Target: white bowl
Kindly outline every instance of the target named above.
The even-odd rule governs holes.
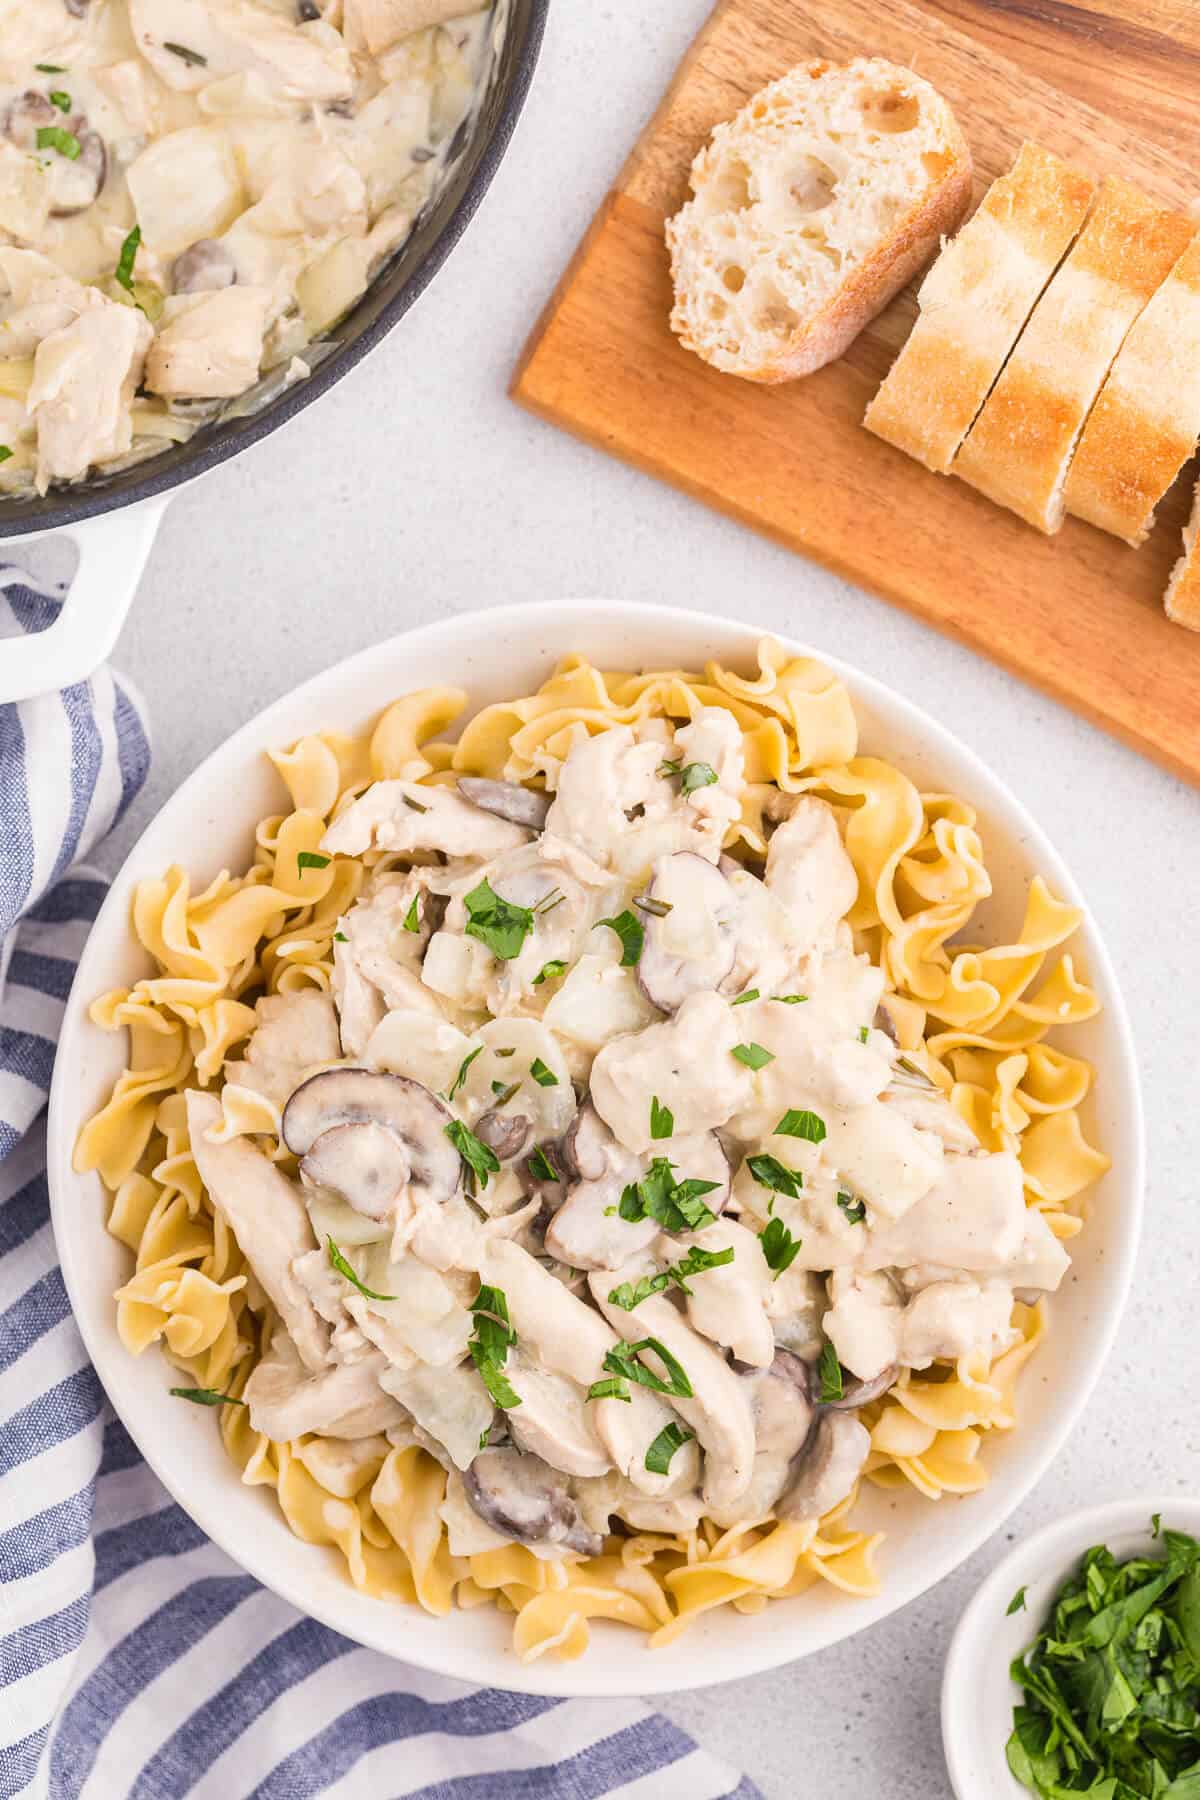
[[[651,1653],[627,1630],[600,1625],[588,1654],[578,1662],[520,1664],[509,1646],[510,1622],[489,1608],[460,1612],[445,1621],[356,1593],[336,1556],[293,1538],[266,1490],[241,1486],[223,1452],[211,1415],[169,1399],[167,1368],[156,1354],[130,1358],[117,1337],[111,1293],[129,1274],[128,1252],[106,1233],[99,1179],[73,1173],[70,1154],[80,1126],[104,1100],[123,1063],[124,1042],[91,1026],[86,1007],[101,991],[136,980],[149,966],[128,930],[133,885],[177,861],[203,884],[222,867],[243,868],[252,855],[254,821],[281,808],[282,790],[262,751],[320,728],[355,729],[404,690],[449,681],[467,688],[476,706],[534,688],[566,651],[584,651],[602,667],[696,666],[712,656],[753,666],[755,628],[675,609],[586,602],[516,606],[438,622],[361,653],[311,680],[264,711],[206,760],[163,809],[133,849],[91,933],[64,1020],[50,1104],[50,1184],[55,1228],[67,1286],[87,1346],[114,1406],[156,1474],[205,1532],[251,1573],[304,1611],[368,1646],[449,1675],[543,1694],[616,1695],[672,1691],[754,1674],[819,1650],[882,1619],[941,1579],[1001,1525],[1047,1467],[1080,1413],[1102,1369],[1127,1295],[1142,1217],[1142,1121],[1131,1035],[1109,959],[1091,923],[1082,928],[1082,953],[1105,1010],[1071,1035],[1098,1072],[1086,1127],[1113,1158],[1113,1169],[1092,1195],[1088,1228],[1075,1242],[1073,1269],[1052,1309],[1052,1338],[1022,1378],[1020,1429],[986,1446],[991,1485],[977,1496],[933,1505],[915,1494],[867,1493],[860,1516],[885,1532],[882,1594],[859,1602],[824,1586],[749,1618],[725,1609],[707,1615],[673,1646]],[[982,923],[993,942],[1019,926],[1028,879],[1040,870],[1063,899],[1083,900],[1058,854],[999,777],[933,719],[883,685],[828,657],[821,658],[846,681],[859,715],[864,749],[895,759],[925,789],[957,791],[978,808],[996,892]]]
[[[1162,1526],[1200,1537],[1200,1500],[1172,1496],[1121,1501],[1073,1513],[1022,1542],[992,1572],[967,1606],[953,1637],[944,1672],[942,1692],[942,1729],[947,1765],[958,1800],[1029,1800],[1029,1791],[1009,1772],[1004,1751],[1013,1725],[1013,1708],[1024,1696],[1009,1674],[1010,1663],[1035,1640],[1058,1591],[1089,1547],[1105,1543],[1119,1560],[1161,1553],[1162,1545],[1153,1539],[1151,1520],[1158,1513]],[[1009,1616],[1006,1610],[1022,1586],[1026,1588],[1026,1607]]]

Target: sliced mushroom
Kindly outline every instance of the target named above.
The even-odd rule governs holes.
[[[458,1190],[461,1159],[444,1131],[452,1115],[426,1087],[407,1077],[356,1069],[333,1069],[312,1077],[295,1090],[283,1112],[282,1129],[287,1147],[307,1160],[320,1139],[343,1127],[337,1141],[323,1147],[318,1159],[322,1182],[342,1193],[353,1206],[364,1196],[377,1205],[397,1169],[392,1144],[397,1145],[409,1168],[403,1187],[414,1204],[446,1202]],[[376,1159],[376,1176],[372,1179],[366,1172],[371,1157]],[[366,1130],[365,1141],[355,1134]]]
[[[645,897],[650,904],[643,912],[644,945],[637,967],[639,985],[651,1003],[664,1013],[674,1014],[692,992],[717,989],[733,967],[736,948],[737,897],[723,873],[705,858],[693,852],[683,851],[659,859]]]
[[[609,1168],[609,1158],[616,1139],[590,1102],[585,1102],[580,1108],[562,1141],[563,1158],[568,1172],[577,1179],[595,1180],[603,1178]]]
[[[300,1164],[300,1175],[309,1185],[336,1189],[355,1211],[372,1220],[385,1220],[393,1214],[410,1176],[410,1161],[404,1145],[389,1129],[372,1121],[360,1124],[342,1123],[320,1134]]]
[[[522,1451],[538,1455],[553,1468],[570,1475],[592,1478],[606,1473],[612,1466],[607,1450],[594,1429],[591,1415],[595,1408],[586,1402],[586,1390],[563,1375],[548,1370],[518,1349],[509,1356],[504,1372],[521,1403],[507,1412],[508,1427],[513,1443]]]
[[[468,1501],[481,1519],[510,1539],[530,1545],[559,1545],[589,1557],[601,1554],[604,1539],[584,1525],[566,1477],[535,1455],[522,1453],[514,1449],[497,1448],[480,1451],[462,1477]]]
[[[755,1434],[754,1468],[748,1488],[738,1500],[715,1516],[715,1523],[727,1528],[742,1520],[764,1516],[772,1510],[786,1486],[793,1461],[808,1440],[814,1417],[808,1369],[801,1359],[780,1348],[768,1368],[758,1369],[734,1362],[751,1397]]]
[[[894,1364],[885,1368],[872,1378],[865,1380],[853,1380],[845,1384],[842,1397],[837,1400],[823,1403],[829,1410],[836,1411],[856,1410],[882,1397],[896,1382],[899,1372],[898,1366]]]
[[[495,1153],[501,1162],[508,1162],[520,1155],[528,1140],[531,1128],[531,1120],[523,1114],[506,1114],[496,1109],[490,1109],[477,1120],[473,1129],[477,1138]]]
[[[458,780],[458,791],[473,805],[496,816],[539,832],[543,830],[551,802],[551,795],[523,787],[519,784],[461,775]]]
[[[236,284],[237,280],[236,264],[228,248],[218,240],[210,238],[200,238],[176,258],[172,270],[172,289],[175,294],[181,294],[220,290]]]
[[[776,1508],[777,1517],[784,1520],[817,1521],[848,1496],[860,1476],[870,1450],[870,1434],[857,1418],[848,1413],[822,1409],[803,1448],[793,1465],[790,1484]]]
[[[576,1268],[613,1270],[651,1245],[662,1228],[651,1216],[632,1221],[622,1217],[619,1208],[625,1188],[641,1179],[649,1160],[623,1148],[588,1102],[577,1116],[576,1125],[564,1140],[564,1153],[570,1165],[583,1171],[579,1180],[573,1183],[546,1234],[547,1251]],[[730,1169],[723,1147],[714,1131],[675,1138],[653,1146],[674,1165],[675,1178],[710,1181],[716,1184],[702,1199],[714,1216],[720,1214],[730,1194]]]
[[[59,116],[52,104],[45,96],[35,91],[29,90],[19,95],[10,102],[3,114],[3,132],[19,149],[29,152],[36,148],[38,130],[59,122]]]
[[[80,144],[79,155],[72,160],[57,154],[49,168],[51,197],[50,216],[60,218],[75,216],[90,207],[100,195],[107,177],[108,157],[104,139],[88,126],[85,118],[68,120],[67,128]]]
[[[73,18],[83,19],[87,16],[90,0],[64,0],[65,9]]]

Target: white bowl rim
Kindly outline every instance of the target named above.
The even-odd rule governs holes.
[[[164,1487],[213,1542],[263,1585],[321,1623],[385,1654],[452,1678],[543,1695],[601,1697],[644,1696],[701,1687],[766,1672],[849,1638],[920,1597],[984,1544],[1035,1487],[1077,1423],[1110,1355],[1134,1275],[1144,1213],[1145,1121],[1132,1028],[1111,957],[1078,884],[1047,834],[995,770],[936,717],[886,683],[838,657],[766,626],[687,608],[592,597],[558,601],[528,601],[457,614],[398,633],[319,671],[268,704],[207,755],[148,822],[120,868],[89,933],[65,1009],[49,1098],[47,1175],[53,1228],[69,1300],[88,1353],[114,1410],[122,1416],[115,1398],[134,1360],[120,1347],[89,1332],[80,1300],[89,1276],[73,1242],[65,1195],[72,1146],[64,1143],[63,1117],[69,1110],[71,1048],[97,987],[90,954],[118,910],[128,931],[127,873],[147,836],[168,816],[184,815],[215,764],[271,740],[272,721],[329,684],[347,688],[378,669],[381,659],[402,658],[419,638],[423,651],[458,636],[469,619],[493,628],[527,624],[533,632],[550,611],[556,621],[577,621],[581,645],[600,615],[675,628],[736,630],[749,649],[760,639],[773,639],[794,655],[813,658],[845,682],[850,694],[909,715],[934,750],[947,750],[1018,819],[1030,859],[1061,896],[1084,911],[1091,979],[1104,995],[1104,1012],[1114,1028],[1114,1063],[1108,1079],[1122,1088],[1129,1107],[1130,1145],[1124,1189],[1124,1225],[1106,1267],[1114,1293],[1089,1373],[1070,1390],[1039,1454],[1030,1456],[1005,1480],[1002,1511],[986,1505],[999,1483],[973,1496],[972,1517],[984,1521],[968,1543],[891,1573],[880,1596],[850,1604],[818,1645],[782,1651],[747,1631],[739,1643],[736,1667],[707,1674],[696,1658],[686,1677],[656,1654],[630,1662],[627,1675],[600,1674],[586,1654],[575,1662],[496,1663],[446,1630],[431,1647],[396,1646],[387,1630],[370,1631],[314,1601],[304,1582],[303,1559],[284,1571],[253,1543],[231,1546],[224,1533],[221,1509],[190,1492],[166,1455],[167,1436],[150,1445],[131,1429],[138,1450]],[[360,1598],[348,1580],[347,1595]]]
[[[1190,1515],[1179,1527],[1200,1536],[1200,1499],[1183,1494],[1171,1494],[1106,1502],[1064,1515],[1014,1546],[985,1579],[966,1606],[953,1633],[944,1667],[941,1695],[942,1738],[948,1771],[958,1800],[981,1800],[971,1760],[971,1746],[975,1739],[971,1721],[978,1719],[979,1635],[983,1621],[993,1630],[1016,1592],[1044,1576],[1052,1579],[1056,1590],[1067,1579],[1077,1559],[1093,1544],[1107,1543],[1118,1536],[1134,1536],[1152,1542],[1151,1521],[1158,1513],[1167,1528],[1176,1528],[1172,1515]],[[1032,1608],[1027,1615],[1026,1641],[1031,1643],[1039,1626]],[[1025,1792],[1013,1778],[1013,1793]]]

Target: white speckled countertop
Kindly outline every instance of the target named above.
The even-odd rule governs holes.
[[[387,342],[295,423],[174,499],[114,661],[143,687],[155,718],[156,754],[152,780],[107,858],[111,865],[192,766],[255,710],[326,664],[417,621],[507,601],[598,594],[685,604],[755,620],[841,654],[910,694],[996,765],[1058,843],[1081,882],[1114,952],[1139,1038],[1147,1102],[1150,1156],[1148,1231],[1128,1326],[1096,1397],[1058,1464],[1007,1528],[955,1576],[871,1634],[768,1677],[668,1700],[671,1716],[756,1779],[770,1800],[809,1794],[821,1800],[946,1800],[937,1711],[945,1644],[967,1596],[1013,1537],[1078,1505],[1139,1492],[1200,1491],[1199,1347],[1193,1307],[1200,1279],[1200,1133],[1196,926],[1200,833],[1197,795],[1001,671],[883,604],[523,414],[505,396],[513,360],[592,212],[708,8],[708,1],[555,0],[541,65],[515,140],[479,215],[431,287]]]

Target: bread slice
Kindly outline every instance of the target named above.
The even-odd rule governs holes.
[[[920,287],[918,321],[864,417],[866,427],[936,472],[946,473],[1007,359],[1036,302],[1082,226],[1094,193],[1093,183],[1046,150],[1026,142],[1010,171],[992,184],[975,214],[944,250]]]
[[[691,167],[692,197],[665,227],[676,295],[670,324],[685,346],[716,368],[757,382],[776,383],[807,374],[840,356],[865,325],[935,252],[941,236],[955,228],[970,202],[971,154],[949,106],[931,85],[908,70],[880,58],[858,58],[842,66],[818,60],[794,68],[752,98],[732,120],[718,125]]]
[[[1156,507],[1194,451],[1200,432],[1200,236],[1192,236],[1181,257],[1129,330],[1085,427],[1066,482],[1065,499],[1067,511],[1137,546],[1144,541],[1153,523]],[[1182,229],[1190,234],[1195,227],[1185,219]]]
[[[1200,631],[1200,483],[1198,483],[1189,520],[1183,531],[1183,553],[1173,568],[1164,597],[1164,606],[1168,618],[1193,631]]]
[[[952,466],[956,474],[1048,535],[1058,531],[1065,515],[1064,491],[1072,455],[1090,410],[1130,326],[1183,251],[1190,229],[1181,216],[1161,209],[1127,181],[1106,179],[1075,245],[1050,282]]]

